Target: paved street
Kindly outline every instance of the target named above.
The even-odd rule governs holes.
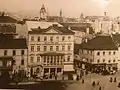
[[[81,80],[79,81],[45,81],[39,82],[33,83],[35,82],[29,83],[20,83],[19,86],[11,85],[7,87],[9,88],[18,88],[22,89],[37,90],[99,90],[99,88],[101,85],[101,90],[119,90],[120,88],[117,87],[118,83],[120,82],[120,78],[119,75],[114,75],[104,76],[93,74],[91,75],[87,75],[83,77],[84,81],[85,81],[83,85],[81,82]],[[114,82],[110,83],[109,81],[110,77],[114,77],[112,78],[116,77],[117,78],[117,82],[116,83]],[[92,83],[94,80],[97,84],[98,79],[100,81],[100,85],[98,85],[94,86],[93,88]]]

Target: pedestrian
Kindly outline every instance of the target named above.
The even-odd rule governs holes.
[[[114,79],[114,82],[116,82],[116,76]]]
[[[82,79],[82,84],[84,84],[84,79]]]
[[[97,81],[97,85],[99,85],[100,81]]]
[[[79,76],[77,74],[77,79],[75,80],[79,81]]]
[[[55,80],[57,80],[57,75],[55,75]]]
[[[93,81],[92,86],[95,86],[95,81]]]
[[[110,81],[111,83],[113,79],[113,78],[111,76]]]
[[[101,86],[100,85],[99,90],[101,90]]]

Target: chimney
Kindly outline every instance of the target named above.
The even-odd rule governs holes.
[[[89,34],[89,27],[86,28],[86,33]]]

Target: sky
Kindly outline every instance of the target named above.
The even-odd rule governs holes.
[[[82,12],[85,16],[90,15],[103,15],[104,12],[108,12],[106,13],[110,16],[120,16],[120,9],[119,11],[120,5],[120,0],[0,0],[0,10],[4,10],[10,12],[15,12],[20,14],[33,15],[39,15],[40,7],[41,9],[42,4],[44,4],[49,13],[49,15],[59,15],[60,9],[62,9],[63,15],[63,16],[72,17],[79,17]]]

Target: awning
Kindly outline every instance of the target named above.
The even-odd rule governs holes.
[[[3,56],[1,57],[0,58],[1,59],[8,59],[12,60],[14,58],[10,56]]]
[[[65,75],[71,74],[75,74],[75,71],[63,71],[63,74],[67,74]]]

